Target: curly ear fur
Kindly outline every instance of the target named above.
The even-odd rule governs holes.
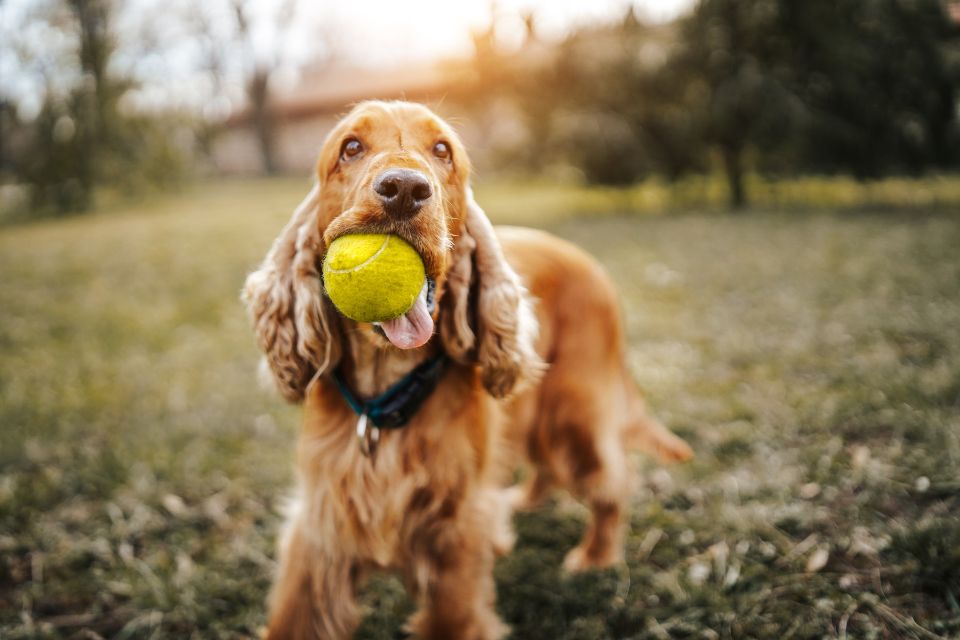
[[[265,354],[265,359],[279,391],[289,402],[302,401],[306,387],[313,378],[336,364],[340,356],[339,341],[335,336],[334,315],[324,294],[317,265],[322,241],[315,217],[319,201],[319,185],[315,185],[295,211],[290,221],[276,240],[259,269],[248,276],[243,293],[254,328],[258,344]]]
[[[445,351],[449,357],[463,364],[473,363],[476,358],[476,338],[472,326],[475,322],[475,301],[472,296],[474,275],[473,260],[477,244],[464,225],[460,237],[456,239],[446,275],[445,294],[441,299],[443,310],[439,318],[440,326],[439,330]]]
[[[447,273],[447,293],[444,300],[446,306],[440,333],[447,353],[460,362],[476,361],[481,366],[482,383],[493,397],[504,397],[538,379],[546,367],[534,349],[538,328],[530,297],[519,277],[506,260],[490,222],[473,197],[472,190],[468,190],[464,230],[455,247],[452,263]]]

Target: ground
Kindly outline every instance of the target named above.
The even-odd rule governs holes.
[[[518,639],[659,638],[960,638],[960,212],[934,203],[839,210],[780,207],[779,212],[650,214],[627,195],[585,195],[573,212],[553,195],[551,215],[537,215],[538,197],[493,187],[479,191],[495,218],[536,224],[575,241],[600,258],[620,286],[628,334],[630,366],[659,416],[693,445],[698,457],[689,465],[669,467],[638,459],[626,566],[572,577],[560,573],[560,560],[584,529],[584,511],[561,494],[537,511],[516,517],[519,546],[497,565],[498,608]],[[0,638],[254,638],[262,626],[282,501],[290,485],[299,411],[259,388],[255,374],[257,354],[238,295],[245,274],[255,266],[307,186],[289,181],[208,184],[141,205],[117,204],[93,215],[0,229]],[[366,618],[357,638],[391,638],[411,607],[395,577],[375,579],[364,591]]]

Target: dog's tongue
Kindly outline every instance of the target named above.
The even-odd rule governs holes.
[[[433,320],[427,308],[426,295],[426,286],[414,302],[413,307],[403,315],[393,320],[382,322],[381,327],[389,341],[398,348],[409,349],[420,347],[428,341],[433,333]]]

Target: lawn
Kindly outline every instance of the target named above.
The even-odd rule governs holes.
[[[960,213],[935,198],[897,201],[897,207],[802,210],[795,205],[734,215],[695,211],[659,216],[629,192],[558,193],[500,185],[479,190],[497,220],[536,224],[579,243],[603,261],[622,291],[631,367],[659,416],[693,445],[698,457],[689,465],[665,468],[639,458],[626,567],[570,577],[559,573],[560,560],[583,531],[585,512],[561,495],[536,512],[516,517],[519,546],[497,564],[498,608],[518,639],[667,638],[955,638],[960,629]],[[0,638],[254,638],[262,626],[283,499],[290,485],[299,411],[259,388],[255,373],[258,356],[238,295],[240,287],[307,188],[303,180],[210,183],[140,205],[114,204],[90,216],[0,228]],[[412,608],[395,577],[373,580],[363,593],[366,617],[358,638],[389,639]]]

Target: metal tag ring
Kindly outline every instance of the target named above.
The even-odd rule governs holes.
[[[356,427],[356,432],[359,448],[362,454],[366,457],[370,457],[375,454],[380,436],[380,429],[375,426],[368,426],[368,416],[365,414],[360,414]]]

